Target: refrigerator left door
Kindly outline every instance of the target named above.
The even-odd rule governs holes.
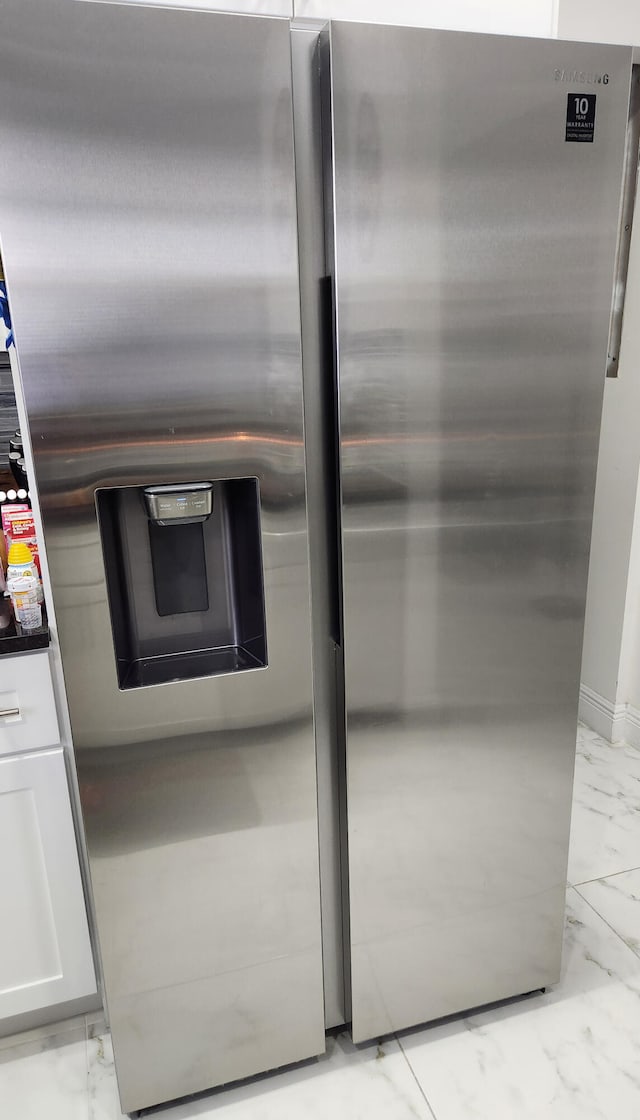
[[[308,1057],[324,1050],[315,757],[312,716],[309,592],[289,26],[282,20],[65,0],[0,0],[0,235],[32,442],[80,785],[108,1006],[122,1107],[131,1111]]]

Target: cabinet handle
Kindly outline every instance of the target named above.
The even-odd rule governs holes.
[[[15,717],[20,715],[20,711],[19,707],[0,709],[0,718],[4,718]]]

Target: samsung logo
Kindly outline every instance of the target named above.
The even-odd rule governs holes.
[[[599,84],[607,85],[609,82],[609,77],[608,73],[587,72],[575,70],[555,69],[554,74],[555,80],[568,83]]]

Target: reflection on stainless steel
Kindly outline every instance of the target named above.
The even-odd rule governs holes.
[[[128,1111],[309,1056],[324,1049],[315,760],[313,740],[308,568],[289,32],[287,22],[64,0],[6,0],[1,4],[0,77],[0,233],[34,448],[80,783],[122,1105]],[[119,690],[95,491],[222,480],[258,479],[268,667],[260,670]]]
[[[624,174],[614,275],[614,290],[609,331],[609,339],[607,359],[607,377],[618,377],[620,348],[621,344],[632,230],[637,190],[640,154],[640,65],[633,64],[627,130]]]
[[[337,337],[339,362],[353,1034],[358,1040],[551,983],[558,977],[586,576],[631,62],[630,50],[334,23],[331,30]],[[568,85],[553,80],[556,66],[609,73],[609,85],[598,85],[594,144],[564,143]]]

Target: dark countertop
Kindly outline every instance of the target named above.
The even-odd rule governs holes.
[[[0,591],[0,656],[32,651],[49,648],[50,640],[49,628],[46,619],[46,613],[43,608],[43,625],[35,630],[24,630],[14,620],[10,599],[4,598]]]

